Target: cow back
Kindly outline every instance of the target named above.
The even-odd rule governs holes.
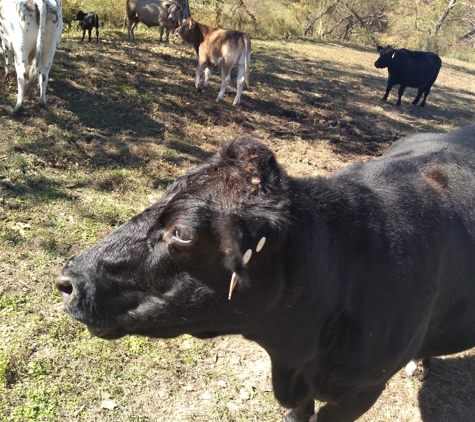
[[[212,28],[204,37],[204,44],[200,49],[200,54],[206,54],[206,55],[211,63],[218,64],[225,57],[235,56],[232,61],[235,63],[245,59],[244,51],[244,38],[248,36],[240,31],[217,29]]]
[[[143,23],[149,27],[155,26],[164,25],[168,22],[167,16],[168,14],[168,10],[165,6],[172,3],[168,1],[152,0],[127,0],[126,9],[129,19],[137,15]],[[174,25],[169,27],[174,28]]]
[[[436,79],[442,63],[440,58],[437,54],[430,52],[410,51],[405,49],[395,50],[394,57],[391,64],[388,68],[391,73],[391,77],[398,80],[396,84],[405,81],[408,87],[419,87],[423,86],[430,81]]]

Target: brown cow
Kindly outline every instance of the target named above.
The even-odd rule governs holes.
[[[177,38],[181,39],[193,45],[198,56],[198,65],[196,69],[196,87],[199,92],[202,88],[201,81],[201,74],[204,68],[205,78],[203,87],[207,87],[213,68],[217,65],[222,65],[222,80],[221,89],[216,101],[218,102],[224,100],[224,94],[229,84],[231,76],[231,69],[236,65],[238,66],[237,81],[237,92],[233,105],[239,105],[244,82],[249,86],[249,75],[250,53],[251,44],[249,36],[244,33],[232,30],[225,30],[217,28],[213,28],[199,23],[189,17],[176,32]]]

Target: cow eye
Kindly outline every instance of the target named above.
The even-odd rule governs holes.
[[[177,242],[182,245],[191,244],[194,239],[194,236],[181,228],[177,227],[176,226],[173,230],[173,240]]]

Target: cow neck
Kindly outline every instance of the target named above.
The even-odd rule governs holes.
[[[208,31],[207,32],[208,27],[204,25],[197,23],[195,26],[195,34],[194,41],[193,45],[197,55],[199,56],[199,48],[201,44],[204,40],[204,36]]]

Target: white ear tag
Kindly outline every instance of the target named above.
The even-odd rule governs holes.
[[[237,283],[236,273],[234,272],[232,275],[231,281],[230,284],[229,292],[228,296],[228,300],[231,300],[231,297],[234,289]]]
[[[252,250],[250,249],[249,249],[244,253],[242,261],[243,265],[246,265],[249,261],[251,258],[252,254]]]
[[[266,241],[266,237],[262,237],[258,243],[256,248],[256,252],[260,252],[264,246]]]

